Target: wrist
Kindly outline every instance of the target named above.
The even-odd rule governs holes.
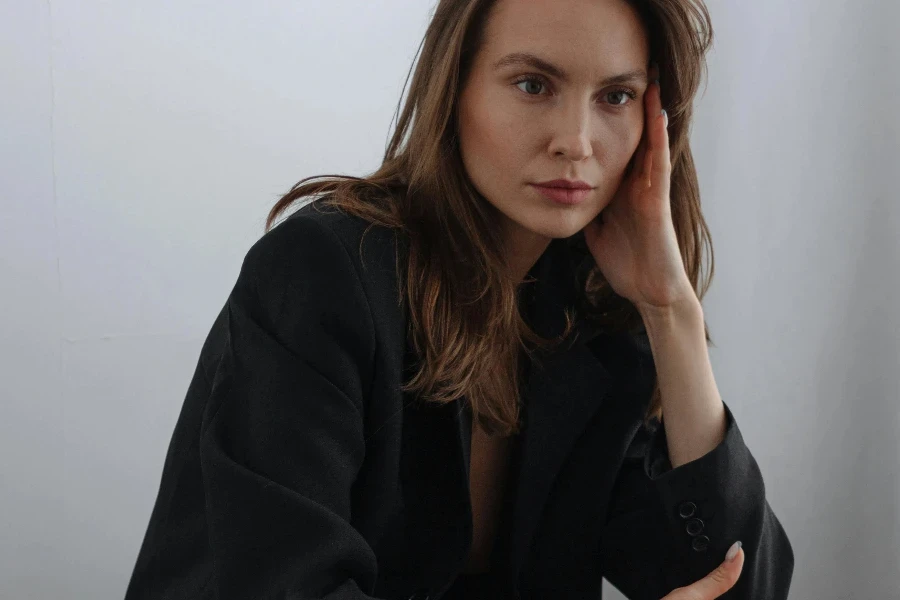
[[[636,308],[641,316],[647,329],[659,325],[669,325],[673,322],[698,322],[703,323],[703,309],[699,300],[692,292],[690,296],[674,303],[663,306],[650,305],[644,304],[636,305]]]

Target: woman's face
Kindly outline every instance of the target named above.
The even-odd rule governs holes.
[[[463,163],[474,186],[500,213],[504,232],[514,240],[546,240],[572,236],[590,222],[610,202],[641,139],[644,121],[643,97],[647,87],[648,41],[640,18],[624,0],[498,0],[487,22],[483,40],[461,94],[459,110],[460,146]],[[590,190],[575,192],[548,189],[535,185],[556,180],[582,181],[590,186]],[[608,81],[623,74],[628,76],[620,81]]]

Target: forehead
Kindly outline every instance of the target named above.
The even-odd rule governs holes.
[[[481,50],[483,58],[496,59],[508,53],[525,51],[534,53],[573,70],[604,71],[617,68],[643,67],[648,59],[648,42],[645,30],[637,12],[624,0],[497,0],[490,12],[485,28]]]

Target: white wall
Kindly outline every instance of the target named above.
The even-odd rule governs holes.
[[[334,172],[359,174],[376,168],[402,84],[432,7],[432,1],[113,2],[97,0],[0,0],[0,463],[0,596],[7,598],[121,598],[153,504],[168,440],[204,337],[230,289],[248,246],[261,234],[266,213],[277,197],[303,176]],[[707,93],[700,103],[693,143],[718,258],[716,282],[706,304],[717,380],[766,476],[769,499],[788,531],[798,556],[792,598],[900,598],[900,375],[900,216],[897,175],[900,165],[900,119],[897,115],[900,2],[859,1],[709,2],[718,36]]]

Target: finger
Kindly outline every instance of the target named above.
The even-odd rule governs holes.
[[[639,179],[644,176],[646,153],[649,140],[648,132],[649,128],[648,126],[652,121],[647,116],[651,113],[648,109],[648,103],[653,90],[654,83],[659,77],[659,68],[656,62],[651,62],[648,68],[648,80],[650,83],[643,97],[644,119],[644,125],[642,129],[641,138],[637,147],[634,153],[628,173],[633,179]]]
[[[648,105],[654,84],[650,84],[644,98],[644,109],[645,113],[644,120],[644,125],[642,131],[641,138],[634,154],[634,163],[631,172],[632,177],[638,180],[645,177],[647,157],[647,153],[650,141],[649,136],[650,125],[652,121],[648,116],[650,112],[648,108]]]
[[[629,172],[629,173],[633,179],[638,180],[644,177],[647,149],[649,141],[648,140],[648,129],[646,124],[643,129],[640,141],[634,153],[633,164]]]
[[[647,103],[647,131],[649,143],[644,169],[643,176],[647,178],[651,186],[660,186],[666,193],[668,187],[671,167],[671,163],[667,125],[667,117],[662,114],[662,107],[659,86],[654,85]]]
[[[664,599],[673,600],[713,600],[723,595],[735,585],[741,573],[744,561],[744,552],[741,548],[732,561],[725,561],[704,578],[686,587],[678,589]]]

